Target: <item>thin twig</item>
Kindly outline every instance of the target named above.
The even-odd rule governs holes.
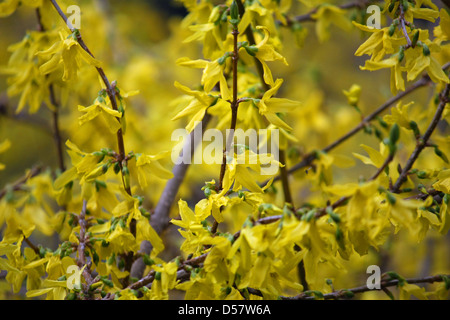
[[[126,156],[122,129],[120,127],[117,132],[118,156],[117,162],[119,163],[124,188],[128,195],[132,196],[130,185],[125,183],[125,177],[122,169],[126,166],[128,160]],[[55,0],[51,0],[53,5],[68,27],[76,36],[78,44],[91,56],[95,58],[93,54],[86,45],[79,30],[75,29],[56,1]],[[118,106],[116,98],[116,87],[110,82],[102,68],[96,66],[96,69],[99,75],[106,87],[106,92],[110,101],[113,110],[118,111]],[[130,252],[125,255],[125,270],[131,271],[133,260],[134,262],[134,256],[133,252]],[[129,225],[129,229],[131,234],[136,238],[136,220],[132,218]],[[123,283],[127,286],[129,279],[129,275],[123,279]],[[121,124],[121,118],[116,120]]]
[[[320,7],[320,6],[313,9],[307,13],[302,15],[297,16],[293,18],[288,18],[287,20],[288,26],[292,25],[295,22],[312,22],[316,21],[312,16],[317,12]],[[380,1],[374,0],[368,0],[364,1],[356,1],[343,4],[337,7],[341,9],[364,8],[371,3],[381,2]]]
[[[87,245],[88,240],[86,236],[87,224],[86,218],[87,206],[87,201],[83,199],[82,209],[78,217],[78,221],[80,228],[79,237],[79,243],[77,247],[78,256],[77,263],[79,268],[83,268],[82,274],[86,282],[84,293],[85,292],[84,298],[90,298],[89,289],[90,285],[94,283],[95,281],[91,274],[90,267],[90,263],[87,261],[85,252]]]
[[[28,172],[22,177],[15,182],[10,186],[6,186],[5,188],[0,191],[0,201],[8,192],[9,191],[16,191],[20,190],[23,186],[29,179],[34,177],[41,173],[42,169],[42,167],[40,166],[36,166],[31,168],[29,172]]]
[[[67,17],[58,4],[55,0],[51,0],[53,5],[68,27],[72,32],[76,34],[77,40],[79,44],[88,54],[94,58],[94,56],[85,43],[79,31],[75,29]],[[116,98],[116,91],[107,77],[102,67],[95,67],[98,73],[106,87],[106,91],[107,93],[113,109],[114,110],[118,111],[118,106]],[[117,130],[117,140],[119,152],[119,157],[118,161],[122,170],[123,162],[127,163],[124,143],[122,129]],[[126,192],[131,196],[131,190],[129,186],[124,186]],[[130,229],[135,236],[135,229],[133,233],[133,226],[130,225]],[[117,119],[120,123],[121,119]]]
[[[370,289],[366,284],[361,286],[349,289],[344,289],[338,290],[334,292],[328,293],[323,295],[323,299],[328,300],[335,300],[345,298],[349,298],[354,294],[377,290],[379,289]],[[431,283],[442,282],[444,281],[443,277],[449,277],[450,275],[437,275],[433,276],[429,276],[421,278],[415,278],[405,279],[406,282],[410,284],[416,284]],[[293,297],[281,297],[282,300],[314,300],[316,297],[303,293]],[[380,282],[380,290],[390,287],[399,286],[399,279],[393,279],[391,280],[385,280]]]
[[[421,153],[427,145],[429,139],[436,128],[441,118],[448,100],[448,96],[450,91],[450,86],[448,83],[443,91],[440,95],[440,101],[436,111],[431,122],[422,137],[418,139],[417,144],[414,150],[407,161],[394,185],[391,189],[392,192],[397,193],[400,189],[401,185],[406,181],[407,176],[409,172],[412,168],[415,162]]]
[[[53,109],[51,110],[52,114],[53,136],[55,141],[58,163],[58,165],[61,172],[65,171],[64,156],[62,139],[60,130],[59,125],[59,114],[60,106],[57,102],[54,90],[53,84],[48,85],[50,101],[52,105]],[[40,8],[36,8],[36,12],[38,23],[38,29],[41,33],[46,31],[45,27],[42,22],[42,16],[41,18]]]

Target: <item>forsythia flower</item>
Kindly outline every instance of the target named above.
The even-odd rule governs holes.
[[[177,60],[177,64],[181,66],[204,69],[201,81],[201,83],[204,87],[204,91],[209,94],[213,89],[215,85],[219,82],[220,86],[221,98],[224,100],[228,100],[232,98],[230,91],[228,87],[227,82],[223,73],[224,65],[220,65],[218,59],[211,62],[204,60],[191,60],[187,58],[181,58]]]
[[[335,6],[327,4],[324,4],[319,7],[319,9],[311,15],[312,18],[317,20],[316,25],[316,32],[321,42],[328,40],[330,36],[329,28],[331,24],[333,24],[344,30],[349,31],[351,27],[350,21],[346,16],[345,18],[346,11]]]
[[[280,60],[286,65],[288,65],[287,61],[282,55],[275,51],[274,45],[268,43],[270,38],[270,33],[267,27],[261,26],[257,26],[257,30],[262,30],[264,33],[264,38],[255,46],[257,49],[255,53],[255,57],[260,61],[263,67],[264,73],[264,81],[272,87],[275,85],[273,78],[272,73],[266,62],[267,61],[271,61]],[[240,51],[245,50],[244,48]]]
[[[273,97],[277,92],[284,80],[281,79],[277,79],[272,88],[265,92],[263,96],[259,101],[258,106],[260,114],[264,116],[274,125],[288,131],[293,129],[283,121],[277,114],[278,113],[291,111],[292,109],[300,106],[300,103],[295,101],[283,98],[277,98]]]
[[[344,95],[346,96],[350,105],[355,106],[358,104],[360,98],[361,92],[361,88],[359,85],[355,84],[353,84],[349,90],[343,90]]]
[[[63,64],[64,69],[63,80],[68,81],[75,80],[77,77],[77,72],[82,60],[95,67],[100,67],[101,63],[93,57],[81,47],[77,40],[75,33],[69,35],[64,31],[60,31],[60,41],[56,43],[46,50],[38,52],[37,55],[44,57],[49,57],[49,60],[39,67],[42,74],[48,74],[57,70],[60,64]]]
[[[189,132],[193,129],[195,122],[202,120],[205,114],[208,107],[214,102],[215,98],[209,95],[204,92],[193,90],[176,82],[175,83],[175,87],[186,94],[188,96],[190,96],[188,106],[178,113],[172,120],[176,120],[181,118],[185,116],[193,114],[192,118],[187,126],[187,129]]]
[[[119,121],[123,114],[116,110],[114,110],[109,106],[107,105],[105,100],[97,98],[91,106],[85,107],[79,105],[78,110],[85,113],[85,114],[79,117],[79,124],[80,126],[87,122],[91,121],[98,116],[100,116],[112,134],[114,134],[122,127]]]

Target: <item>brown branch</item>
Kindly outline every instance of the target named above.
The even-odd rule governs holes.
[[[30,239],[24,236],[24,240],[31,249],[37,254],[41,253],[40,252],[39,248],[35,245],[32,243]]]
[[[288,177],[288,171],[285,150],[279,149],[279,160],[284,166],[280,168],[280,176],[282,181],[282,185],[284,197],[284,201],[289,204],[294,208],[295,206],[293,200],[292,194],[290,188]],[[255,57],[253,58],[261,84],[265,91],[269,91],[270,87],[264,80],[264,69],[262,63]],[[307,290],[308,286],[305,275],[304,264],[302,260],[299,265],[299,274],[302,284]],[[250,24],[244,32],[250,45],[256,45],[255,38]],[[236,2],[238,6],[240,16],[242,17],[245,12],[245,8],[241,0],[237,0]]]
[[[292,25],[295,22],[312,22],[317,21],[311,16],[313,15],[317,12],[320,7],[320,6],[313,9],[307,13],[302,15],[297,16],[293,18],[288,18],[287,20],[288,26]],[[360,0],[362,1],[356,1],[347,3],[337,6],[337,7],[341,9],[364,8],[371,3],[381,2],[378,0],[364,0],[366,1]]]
[[[77,41],[82,48],[91,56],[95,58],[94,56],[85,43],[79,31],[73,27],[68,18],[55,0],[51,0],[52,4],[66,24],[69,29],[76,35]],[[118,106],[116,98],[116,92],[115,87],[112,86],[104,71],[102,67],[95,67],[98,73],[106,87],[106,91],[107,93],[113,109],[114,110],[118,111]],[[123,164],[127,162],[124,143],[122,129],[117,130],[117,141],[119,152],[119,157],[118,161],[122,170]],[[131,196],[131,190],[129,186],[124,186],[126,192]],[[133,225],[130,225],[130,230],[133,231]],[[117,119],[120,123],[121,119]],[[135,229],[133,233],[135,236]]]
[[[59,125],[59,112],[60,106],[57,102],[54,90],[53,84],[49,84],[48,88],[49,92],[50,101],[53,108],[52,112],[53,128],[53,135],[56,147],[57,156],[59,168],[61,172],[65,171],[64,157],[63,148],[63,144],[60,130]],[[41,32],[46,32],[45,27],[42,22],[40,8],[36,8],[36,12],[38,23],[38,30]]]
[[[8,192],[9,191],[16,191],[21,190],[22,187],[29,179],[34,177],[41,173],[43,167],[39,166],[34,166],[36,167],[31,168],[29,172],[28,172],[22,177],[15,182],[10,186],[6,186],[5,188],[0,191],[0,201]]]
[[[391,280],[382,280],[380,283],[380,289],[370,289],[365,285],[349,289],[343,289],[339,290],[329,293],[323,295],[323,299],[328,300],[335,300],[345,298],[351,298],[354,294],[366,292],[375,290],[379,291],[390,287],[399,286],[399,279],[393,279]],[[429,276],[421,278],[415,278],[405,279],[406,282],[410,284],[416,284],[431,283],[442,282],[444,281],[443,277],[449,277],[450,275],[437,275],[433,276]],[[282,300],[314,300],[316,297],[303,293],[293,297],[281,297]]]
[[[86,282],[84,290],[84,298],[89,299],[92,293],[89,290],[90,285],[94,283],[97,280],[92,277],[90,269],[90,262],[87,261],[85,251],[87,247],[87,243],[89,240],[86,235],[87,225],[86,217],[87,207],[87,201],[83,199],[82,209],[78,217],[78,221],[80,228],[80,232],[78,237],[79,241],[77,248],[78,256],[77,263],[79,268],[81,269],[84,267],[82,274]]]
[[[212,117],[207,112],[202,121],[190,134],[189,139],[187,139],[179,156],[179,160],[172,170],[173,178],[168,180],[156,206],[150,218],[150,224],[157,233],[160,234],[169,226],[169,220],[170,209],[174,201],[180,187],[185,177],[190,163],[184,163],[182,159],[184,159],[183,150],[190,150],[191,159],[193,156],[196,148],[199,142],[194,139],[194,133],[201,129],[202,135]],[[145,265],[142,258],[138,258],[133,265],[131,269],[131,276],[137,278],[141,278],[145,269]],[[143,241],[140,248],[140,252],[149,255],[153,247],[149,241]]]
[[[390,190],[395,193],[399,192],[401,185],[406,181],[408,173],[412,168],[415,162],[418,158],[420,154],[424,149],[426,147],[431,136],[440,121],[446,105],[448,101],[448,97],[450,90],[450,86],[448,83],[445,88],[440,95],[440,101],[432,120],[423,136],[417,140],[417,144],[414,150],[407,161],[407,162],[403,168],[401,173],[394,185]]]
[[[406,29],[406,23],[404,13],[405,13],[404,10],[403,2],[401,0],[399,3],[400,14],[399,15],[400,27],[403,33],[405,38],[407,41],[407,48],[412,47],[412,45],[413,45],[411,40]]]
[[[117,135],[118,155],[118,162],[120,166],[122,178],[122,182],[125,190],[129,195],[132,195],[130,185],[125,183],[125,177],[122,169],[126,166],[128,160],[126,156],[122,129],[120,128],[117,132],[116,137]],[[116,90],[115,85],[110,82],[102,67],[95,67],[106,88],[106,92],[110,101],[113,110],[118,111],[118,106],[116,98]],[[75,29],[59,6],[55,0],[51,0],[52,4],[66,24],[69,29],[76,35],[77,41],[81,48],[94,58],[94,56],[85,43],[78,29]],[[125,267],[127,271],[131,271],[133,260],[134,262],[134,256],[133,251],[125,255]],[[132,235],[136,238],[136,221],[133,217],[130,222],[129,228]],[[129,276],[123,279],[125,285],[129,282]],[[121,124],[121,118],[116,120]]]

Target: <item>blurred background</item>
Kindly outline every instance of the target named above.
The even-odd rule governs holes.
[[[171,139],[171,131],[186,126],[186,120],[170,121],[179,109],[177,101],[181,94],[173,85],[175,81],[192,88],[199,85],[202,71],[176,66],[175,61],[182,57],[202,59],[201,42],[182,43],[192,33],[182,23],[187,11],[180,2],[157,0],[115,0],[73,1],[63,0],[60,5],[78,4],[81,9],[81,33],[86,43],[96,57],[104,63],[106,73],[111,80],[117,80],[122,91],[140,90],[140,94],[127,101],[127,132],[125,136],[127,150],[152,154],[171,150],[175,143]],[[275,78],[286,79],[278,95],[303,102],[304,108],[293,112],[288,121],[294,128],[293,135],[300,141],[292,146],[288,166],[298,162],[302,154],[314,149],[322,148],[358,124],[362,115],[349,105],[343,92],[356,83],[362,87],[360,106],[362,114],[368,114],[392,96],[389,84],[390,70],[372,72],[359,70],[368,56],[356,57],[354,53],[367,36],[355,28],[348,33],[332,26],[330,40],[323,43],[317,40],[314,23],[304,23],[307,35],[303,43],[299,42],[292,30],[279,28],[284,45],[281,52],[287,59],[289,66],[276,62],[270,64]],[[0,171],[0,190],[22,176],[26,170],[38,164],[57,169],[57,159],[51,123],[51,110],[42,106],[37,113],[31,114],[26,110],[16,114],[16,107],[20,96],[7,96],[8,76],[0,73],[0,142],[6,139],[11,140],[11,148],[0,155],[0,163],[6,164],[6,170]],[[449,270],[450,240],[431,236],[419,244],[403,241],[388,241],[385,249],[348,262],[349,275],[335,274],[337,288],[361,285],[366,279],[365,268],[371,263],[382,263],[383,271],[394,270],[405,276],[422,276]],[[95,122],[79,129],[77,105],[89,106],[101,88],[94,69],[87,67],[81,69],[79,76],[93,79],[99,86],[87,86],[74,82],[69,89],[63,83],[57,93],[58,100],[63,102],[60,116],[63,141],[70,140],[88,153],[106,146],[115,147],[115,139],[96,130]],[[7,66],[11,55],[10,46],[21,41],[27,32],[38,29],[35,9],[21,6],[14,14],[0,19],[0,66]],[[179,196],[193,204],[205,196],[200,189],[206,181],[218,178],[219,166],[199,166],[189,170]],[[366,155],[360,145],[364,143],[378,150],[379,140],[374,134],[361,132],[351,141],[336,148],[332,153],[352,159],[352,152]],[[353,158],[354,167],[333,168],[333,178],[336,183],[354,182],[373,174],[373,169]],[[295,174],[291,185],[298,203],[310,196],[311,182],[304,171]],[[415,100],[410,112],[420,115],[427,111],[427,103],[433,95],[432,89],[422,89],[404,101]],[[143,193],[150,209],[154,206],[165,183],[156,179]],[[431,167],[443,167],[438,157],[421,161],[421,165]],[[311,10],[296,0],[292,11],[299,15]],[[173,252],[165,253],[169,256],[175,255],[180,240],[173,231]],[[365,18],[355,10],[349,10],[349,17]],[[55,15],[49,24],[62,26],[60,19]],[[443,52],[440,63],[446,63],[450,57]],[[415,141],[405,142],[405,150],[410,150]],[[280,194],[274,196],[274,201],[281,204]],[[444,123],[441,130],[448,133],[448,128]],[[407,160],[408,151],[400,156]],[[218,123],[216,119],[211,122],[211,127]],[[170,169],[171,163],[166,161],[165,166]],[[70,158],[66,155],[66,163],[70,164]],[[408,237],[402,233],[394,237]],[[177,215],[176,204],[172,214]],[[378,294],[369,292],[367,296]]]

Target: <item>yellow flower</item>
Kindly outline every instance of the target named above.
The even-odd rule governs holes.
[[[159,160],[166,156],[167,153],[161,153],[157,155],[136,154],[136,166],[138,173],[138,179],[139,183],[142,188],[147,187],[148,183],[147,179],[153,175],[161,179],[169,179],[173,177],[172,172],[166,169],[160,164]]]
[[[42,6],[42,0],[25,0],[21,1],[17,0],[6,0],[1,3],[0,4],[0,17],[6,17],[14,13],[17,8],[20,4],[22,4],[36,8]]]
[[[411,48],[405,51],[405,69],[407,72],[407,80],[411,81],[415,79],[419,76],[425,70],[433,82],[438,83],[449,83],[448,77],[442,69],[442,68],[438,61],[430,54],[426,55],[422,53],[423,49],[418,46],[414,47],[416,48]],[[429,41],[424,41],[428,46],[431,52],[440,50],[440,48]]]
[[[405,281],[404,285],[399,285],[400,291],[400,295],[399,299],[402,300],[409,300],[411,295],[421,300],[428,300],[428,295],[425,289],[425,288],[412,284],[410,284]]]
[[[344,95],[346,96],[350,105],[355,106],[358,104],[360,98],[361,92],[361,88],[359,85],[355,84],[353,84],[347,92],[347,90],[343,90]]]
[[[348,32],[351,28],[351,24],[349,19],[345,15],[346,11],[335,6],[327,4],[324,4],[319,7],[319,9],[310,16],[314,19],[317,20],[315,25],[316,27],[316,33],[319,38],[319,41],[322,42],[329,40],[330,34],[329,30],[331,23],[342,29]]]
[[[63,64],[64,72],[62,80],[67,81],[75,80],[77,77],[77,72],[82,60],[95,67],[100,67],[101,63],[84,50],[77,41],[75,34],[67,35],[66,31],[60,31],[60,40],[47,49],[48,50],[38,52],[37,55],[50,58],[47,62],[40,66],[40,72],[45,75],[57,70],[60,64]]]
[[[122,113],[118,112],[107,105],[105,100],[96,98],[95,103],[88,107],[84,107],[79,105],[77,110],[86,113],[79,117],[79,124],[80,126],[87,122],[88,122],[94,119],[98,116],[100,116],[112,134],[115,134],[121,127],[119,120],[122,116]]]
[[[434,28],[433,33],[434,35],[437,39],[437,43],[440,44],[444,41],[449,40],[450,38],[450,16],[448,12],[443,8],[440,11],[440,24]]]
[[[391,72],[390,84],[391,92],[394,94],[399,90],[405,91],[405,85],[404,80],[402,74],[402,68],[398,59],[396,56],[391,56],[390,58],[380,61],[366,60],[364,68],[360,66],[360,70],[368,70],[372,71],[381,69],[386,68],[390,68]]]
[[[189,96],[188,100],[188,105],[184,109],[177,113],[175,117],[172,118],[172,120],[176,120],[186,116],[194,114],[192,118],[187,126],[187,130],[190,132],[194,127],[196,122],[202,120],[205,114],[208,107],[214,102],[215,98],[209,95],[204,92],[193,90],[176,82],[175,83],[175,87],[184,93]]]
[[[265,92],[258,104],[260,114],[265,116],[269,122],[278,127],[288,131],[293,129],[281,119],[277,114],[278,113],[288,112],[295,108],[300,106],[299,102],[283,98],[277,98],[271,97],[276,94],[283,82],[283,79],[277,79],[272,88]]]
[[[285,58],[280,54],[276,51],[273,45],[268,43],[270,38],[270,33],[268,28],[264,26],[256,26],[257,30],[262,30],[264,33],[264,37],[255,47],[258,49],[255,53],[255,57],[260,61],[263,67],[264,73],[264,81],[272,87],[275,85],[271,71],[265,61],[272,61],[281,60],[285,65],[289,65],[288,64]],[[243,48],[239,51],[246,50]]]
[[[396,123],[400,126],[407,129],[411,128],[410,122],[412,121],[408,118],[410,117],[409,111],[409,107],[415,102],[410,102],[410,103],[403,105],[400,103],[397,104],[397,106],[391,109],[391,115],[385,115],[382,119],[388,123],[388,124],[392,124]]]
[[[227,100],[231,99],[231,94],[226,81],[224,74],[224,68],[225,64],[220,65],[218,59],[211,62],[204,60],[191,60],[187,58],[179,58],[176,63],[181,66],[204,69],[201,81],[201,83],[204,87],[204,91],[207,93],[210,93],[219,81],[220,87],[221,97],[223,100]]]

